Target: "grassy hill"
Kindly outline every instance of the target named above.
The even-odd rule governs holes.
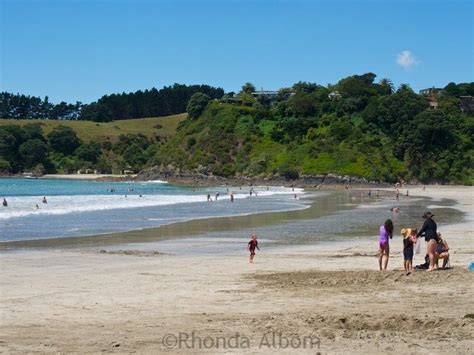
[[[120,134],[136,134],[140,133],[150,138],[157,136],[161,138],[169,138],[175,135],[178,124],[187,118],[187,114],[182,114],[160,117],[154,117],[138,119],[122,120],[111,122],[103,123],[88,121],[40,120],[30,120],[0,119],[0,126],[11,125],[18,125],[23,126],[27,124],[39,123],[46,135],[60,125],[69,126],[74,130],[82,141],[86,142],[95,141],[99,142],[105,140],[116,142]]]

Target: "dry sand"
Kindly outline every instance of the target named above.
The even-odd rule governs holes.
[[[150,252],[105,253],[78,251],[41,251],[5,253],[1,255],[0,351],[9,352],[145,352],[194,353],[201,351],[213,353],[244,352],[249,344],[252,352],[273,353],[277,350],[289,353],[454,353],[474,353],[474,319],[465,316],[473,313],[474,272],[466,269],[467,262],[474,259],[473,189],[461,187],[427,187],[426,191],[410,189],[412,195],[425,195],[436,198],[451,198],[459,201],[459,208],[466,212],[467,223],[443,227],[443,231],[452,251],[452,269],[434,272],[415,271],[407,277],[402,270],[401,251],[394,247],[387,272],[377,272],[377,238],[372,242],[334,244],[280,254],[263,251],[257,254],[256,264],[251,265],[246,262],[246,256],[182,257]],[[174,344],[175,337],[182,338],[181,344]],[[294,342],[285,348],[287,339]]]

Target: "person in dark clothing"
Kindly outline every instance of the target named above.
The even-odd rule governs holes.
[[[417,230],[409,228],[402,228],[401,232],[403,239],[403,246],[404,264],[404,268],[408,275],[413,269],[412,265],[414,250],[414,245],[416,242],[416,238]]]
[[[435,221],[431,218],[435,216],[429,211],[423,214],[424,221],[423,225],[417,234],[417,237],[424,236],[425,240],[427,244],[427,252],[430,262],[429,267],[427,271],[432,271],[437,268],[436,263],[436,257],[435,253],[438,236],[437,235],[437,226]]]
[[[249,262],[252,264],[255,256],[255,249],[257,249],[260,251],[258,244],[257,237],[257,235],[256,234],[252,234],[251,239],[248,244],[248,250],[250,253],[250,257]]]

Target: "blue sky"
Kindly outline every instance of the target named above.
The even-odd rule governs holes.
[[[94,1],[0,0],[1,55],[0,90],[49,97],[51,102],[92,102],[104,94],[133,91],[177,83],[194,84],[204,83],[222,87],[227,91],[236,91],[248,80],[258,88],[275,89],[291,85],[301,80],[327,85],[347,76],[372,71],[380,78],[390,78],[395,84],[408,83],[415,91],[425,87],[446,85],[450,81],[465,82],[474,80],[473,1],[393,1],[301,1],[198,0],[152,1]]]

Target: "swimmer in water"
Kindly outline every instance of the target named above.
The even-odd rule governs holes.
[[[2,204],[5,208],[6,207],[8,206],[8,203],[6,199],[4,197]]]
[[[47,204],[47,200],[45,196],[44,198],[43,196],[42,203]]]

